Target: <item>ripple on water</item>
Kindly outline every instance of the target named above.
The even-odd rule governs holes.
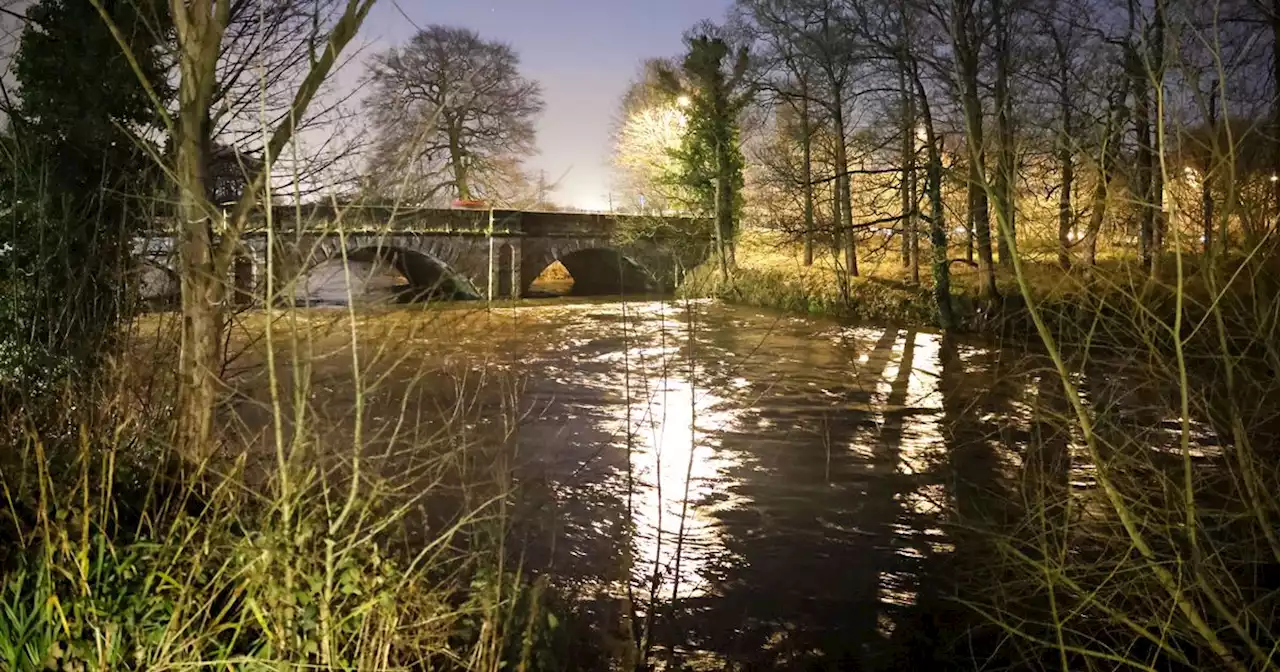
[[[860,655],[870,647],[888,647],[936,607],[960,557],[983,557],[956,528],[970,511],[984,510],[990,494],[1009,491],[1038,469],[1081,492],[1095,487],[1096,473],[1061,387],[1043,359],[911,328],[833,325],[704,302],[683,304],[648,302],[524,308],[520,320],[548,327],[547,344],[518,363],[528,376],[525,403],[538,409],[518,430],[523,453],[552,485],[558,502],[545,525],[556,531],[547,553],[557,572],[616,598],[632,590],[641,611],[660,608],[689,646],[718,660],[759,658],[781,666]],[[1175,451],[1181,426],[1151,421],[1155,451]],[[1193,423],[1193,455],[1209,461],[1220,454],[1209,429]],[[1084,376],[1076,381],[1089,408],[1116,394]],[[1062,466],[1050,475],[1045,464]]]

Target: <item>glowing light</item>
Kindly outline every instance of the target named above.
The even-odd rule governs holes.
[[[1270,178],[1270,182],[1275,182],[1280,181],[1280,176],[1279,176],[1273,174]]]
[[[730,470],[740,465],[738,458],[717,451],[721,434],[738,422],[739,411],[727,405],[725,399],[675,373],[672,359],[681,356],[679,347],[665,346],[653,348],[636,348],[615,355],[635,361],[657,362],[649,374],[632,377],[632,403],[618,408],[608,424],[631,441],[631,471],[638,486],[632,499],[632,523],[635,527],[633,581],[647,585],[659,570],[660,599],[703,595],[713,584],[709,572],[712,562],[730,556],[716,519],[716,511],[743,506],[736,494]],[[636,314],[647,312],[660,315],[651,328],[667,332],[675,343],[686,337],[688,325],[668,316],[669,307],[663,304],[633,305],[627,307]]]
[[[677,97],[676,102],[677,107],[686,108],[690,106],[692,102],[691,98],[687,95],[681,95]]]
[[[1199,186],[1200,182],[1200,177],[1198,171],[1194,168],[1190,166],[1184,167],[1184,174],[1187,182],[1193,187]]]

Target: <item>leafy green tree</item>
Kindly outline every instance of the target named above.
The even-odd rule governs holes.
[[[50,381],[48,368],[54,360],[77,367],[92,363],[109,343],[123,306],[123,289],[133,233],[152,219],[158,173],[153,156],[161,130],[156,106],[120,47],[120,39],[130,45],[155,94],[163,102],[169,98],[163,44],[169,34],[164,2],[157,0],[119,0],[101,5],[119,32],[119,41],[90,0],[43,0],[30,8],[12,68],[20,88],[8,113],[11,124],[0,146],[3,162],[0,166],[0,249],[7,250],[0,262],[0,279],[6,291],[0,322],[4,370],[0,384],[28,393],[33,380]]]
[[[742,206],[743,160],[740,144],[738,117],[754,96],[757,87],[748,80],[750,62],[747,49],[730,45],[715,26],[704,24],[694,29],[686,39],[688,49],[679,73],[669,70],[662,72],[665,87],[683,97],[688,126],[681,145],[674,153],[680,168],[673,178],[691,193],[706,212],[714,212],[716,244],[722,281],[727,281]]]

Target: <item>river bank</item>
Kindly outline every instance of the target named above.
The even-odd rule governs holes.
[[[1230,284],[1230,291],[1215,293],[1197,267],[1196,258],[1183,257],[1183,279],[1179,283],[1174,259],[1165,264],[1166,274],[1156,281],[1134,259],[1102,258],[1097,266],[1078,265],[1064,270],[1048,251],[1031,252],[1022,265],[1038,311],[1059,344],[1128,350],[1153,347],[1168,351],[1172,346],[1170,327],[1175,322],[1179,292],[1183,302],[1183,337],[1208,352],[1219,351],[1218,330],[1201,328],[1220,315],[1242,352],[1249,349],[1257,306],[1254,296],[1265,296],[1258,283],[1233,272],[1217,279],[1221,287]],[[842,272],[829,249],[818,249],[812,266],[804,266],[801,247],[769,232],[744,232],[737,249],[737,265],[728,284],[721,281],[716,265],[709,262],[691,271],[681,288],[682,296],[715,298],[738,304],[835,319],[921,328],[940,328],[927,259],[922,261],[919,282],[912,282],[895,249],[889,250],[878,259],[862,259],[859,277],[847,278],[847,290],[841,287]],[[1040,339],[1012,269],[998,268],[996,284],[1001,298],[992,303],[979,297],[977,269],[959,260],[951,263],[952,308],[958,331],[996,338],[1035,343]]]

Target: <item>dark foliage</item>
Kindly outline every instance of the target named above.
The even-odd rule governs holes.
[[[151,138],[160,133],[157,109],[109,26],[89,0],[45,0],[30,9],[13,66],[20,90],[8,111],[12,125],[0,145],[0,201],[5,219],[0,225],[0,249],[5,250],[0,273],[7,304],[0,310],[1,380],[6,396],[26,398],[57,381],[68,367],[91,366],[107,346],[123,307],[132,233],[151,220],[158,175]],[[169,32],[162,3],[107,2],[103,5],[159,100],[168,100],[162,45]]]

